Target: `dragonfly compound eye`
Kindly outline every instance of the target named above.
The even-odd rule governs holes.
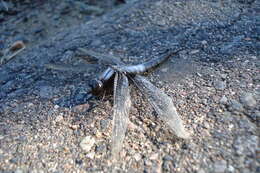
[[[99,91],[103,88],[103,82],[101,80],[95,79],[90,81],[90,86],[91,88],[94,92]]]

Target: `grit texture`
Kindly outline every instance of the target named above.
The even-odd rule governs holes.
[[[0,172],[14,172],[18,173],[35,172],[158,172],[239,173],[260,172],[259,128],[260,118],[260,82],[259,38],[260,32],[260,5],[258,1],[243,1],[239,0],[218,2],[202,0],[161,0],[125,1],[88,1],[63,1],[54,1],[18,2],[0,1],[0,12],[1,32],[0,39],[0,59],[5,57],[6,50],[16,41],[22,41],[27,47],[10,60],[0,66]],[[89,49],[102,53],[113,55],[128,64],[136,64],[147,61],[168,49],[177,50],[184,48],[178,54],[172,56],[164,63],[144,74],[151,82],[171,97],[187,129],[191,135],[191,139],[185,140],[178,139],[169,128],[158,116],[141,93],[131,84],[131,101],[130,120],[122,151],[120,153],[121,161],[113,163],[111,159],[111,127],[113,107],[113,98],[110,86],[96,97],[83,98],[89,90],[89,81],[106,68],[102,65],[92,66],[81,57],[86,57],[77,48]],[[63,64],[64,68],[58,69],[48,69],[45,64]]]

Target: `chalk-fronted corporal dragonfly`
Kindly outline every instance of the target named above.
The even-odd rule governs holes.
[[[81,51],[87,55],[97,60],[107,67],[98,77],[91,82],[92,91],[98,91],[102,90],[106,82],[114,76],[114,86],[113,93],[114,97],[113,112],[112,135],[112,156],[116,157],[122,148],[125,135],[129,118],[128,118],[131,105],[129,84],[129,80],[137,87],[146,98],[150,104],[154,109],[157,113],[160,118],[169,125],[169,126],[177,136],[184,139],[189,137],[189,133],[185,129],[182,121],[176,110],[171,98],[159,89],[152,84],[145,76],[138,75],[158,65],[171,56],[178,52],[167,51],[166,55],[160,56],[157,57],[140,64],[134,65],[128,65],[115,56],[98,53],[93,51],[80,48]]]

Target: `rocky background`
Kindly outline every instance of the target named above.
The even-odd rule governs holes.
[[[0,68],[0,172],[113,172],[180,172],[215,173],[260,172],[259,155],[260,92],[259,87],[260,81],[259,65],[260,5],[258,1],[248,0],[214,1],[149,0],[139,1],[92,0],[30,1],[4,1],[0,2],[0,60],[10,56],[16,52],[17,41],[26,47],[9,61],[2,61]],[[132,105],[128,130],[121,155],[122,161],[115,164],[110,159],[110,145],[113,98],[111,90],[106,90],[95,97],[78,105],[65,107],[67,100],[62,98],[69,96],[71,103],[82,98],[74,92],[79,90],[83,92],[88,89],[90,80],[103,68],[99,67],[84,71],[72,69],[69,65],[86,66],[86,61],[82,60],[82,54],[76,50],[80,47],[92,49],[99,52],[116,55],[127,63],[137,63],[155,57],[157,53],[169,48],[173,49],[184,48],[178,55],[170,57],[166,62],[155,69],[146,73],[147,77],[158,87],[171,96],[188,130],[193,135],[190,140],[179,140],[158,117],[139,91],[133,85],[131,89]],[[61,63],[70,70],[51,70],[45,67],[49,63]]]

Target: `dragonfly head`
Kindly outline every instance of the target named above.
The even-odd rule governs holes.
[[[104,85],[103,86],[103,82],[101,80],[95,79],[90,81],[90,86],[93,92],[98,92],[102,90]]]

